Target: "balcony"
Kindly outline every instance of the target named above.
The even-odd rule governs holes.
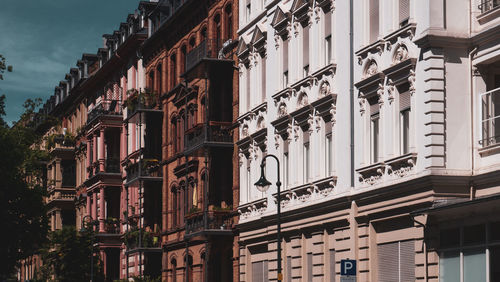
[[[231,210],[224,210],[217,210],[209,211],[205,216],[205,213],[200,211],[189,213],[191,214],[186,215],[186,236],[194,236],[203,234],[208,235],[232,235],[232,231],[233,219],[234,216]],[[206,220],[206,226],[205,223],[205,218]]]
[[[89,110],[87,117],[87,125],[91,124],[96,120],[103,117],[109,117],[113,118],[122,116],[122,108],[121,101],[117,100],[103,100]]]
[[[196,77],[204,77],[204,71],[210,63],[214,63],[216,67],[221,67],[220,64],[228,64],[228,66],[232,66],[232,60],[224,58],[228,55],[223,51],[226,49],[232,49],[235,45],[236,42],[231,40],[215,39],[206,39],[197,46],[190,51],[186,56],[185,66],[186,71],[183,75],[188,81]],[[208,63],[208,65],[204,65],[203,63]],[[201,65],[201,68],[196,67]]]
[[[184,150],[188,153],[192,152],[205,146],[216,147],[224,147],[233,148],[233,139],[230,122],[216,122],[212,121],[208,124],[199,124],[187,130],[185,134]]]
[[[500,144],[500,87],[487,92],[480,95],[481,99],[481,107],[480,111],[481,117],[481,135],[479,143],[483,148],[492,146]]]
[[[108,234],[120,234],[120,223],[119,219],[115,218],[106,218],[104,221],[104,230],[100,230],[102,231],[99,233]]]
[[[124,234],[124,242],[127,247],[127,253],[144,252],[161,252],[161,248],[160,246],[161,242],[160,235],[156,232],[146,231],[148,230],[136,228],[128,231]]]
[[[127,117],[125,121],[131,123],[135,123],[139,113],[154,113],[160,115],[157,117],[161,119],[162,109],[154,109],[158,104],[158,95],[154,92],[146,90],[147,91],[140,91],[140,92],[135,89],[127,91],[128,98],[125,100],[124,105],[127,109]]]
[[[141,159],[134,163],[129,163],[126,167],[127,177],[127,181],[125,185],[130,185],[134,182],[140,180],[162,182],[162,172],[161,168],[157,159]]]

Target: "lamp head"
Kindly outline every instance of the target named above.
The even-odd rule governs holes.
[[[264,167],[265,166],[261,165],[261,174],[260,179],[253,185],[256,185],[257,189],[262,192],[266,192],[268,190],[272,183],[268,181],[265,177]]]

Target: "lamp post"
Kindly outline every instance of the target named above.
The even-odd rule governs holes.
[[[86,229],[85,224],[86,223],[91,225],[90,231],[92,232],[91,235],[91,265],[90,282],[94,281],[93,280],[93,258],[94,254],[93,250],[94,240],[94,232],[93,228],[94,224],[96,226],[99,224],[97,220],[93,220],[93,218],[89,215],[87,215],[82,218],[82,222],[81,226],[82,226],[80,231],[83,232],[87,231],[87,227]],[[90,220],[85,220],[88,219]]]
[[[269,154],[264,157],[261,163],[261,175],[259,180],[255,184],[258,190],[262,192],[266,192],[269,188],[272,183],[267,180],[265,176],[265,170],[266,158],[270,157],[275,159],[277,163],[277,180],[276,184],[277,188],[277,280],[280,281],[283,279],[282,273],[281,256],[281,225],[280,218],[281,214],[280,193],[281,182],[280,181],[280,171],[279,160],[274,154]]]

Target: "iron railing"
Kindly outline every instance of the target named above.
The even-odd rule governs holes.
[[[121,101],[117,100],[102,100],[101,102],[89,110],[87,118],[87,124],[91,123],[93,121],[97,118],[104,115],[120,115],[122,114],[122,110]]]
[[[159,166],[159,161],[155,159],[140,159],[138,162],[131,164],[126,167],[127,177],[127,182],[129,182],[140,177],[151,177],[162,178],[162,170]]]
[[[219,211],[211,211],[206,214],[207,218],[207,226],[205,226],[205,213],[201,212],[194,213],[186,216],[186,233],[188,234],[201,231],[227,231],[231,230],[233,222],[233,216],[230,210],[223,210]]]
[[[481,95],[481,139],[478,143],[484,147],[500,143],[500,87],[482,94]]]
[[[483,0],[478,7],[482,14],[483,13],[492,10],[499,6],[500,6],[500,0]]]
[[[186,70],[190,70],[194,66],[203,59],[210,58],[214,59],[218,58],[218,54],[219,50],[223,47],[224,40],[220,39],[205,39],[197,46],[192,49],[186,56]]]
[[[199,124],[192,128],[187,130],[185,136],[185,150],[189,150],[193,148],[201,145],[205,143],[220,144],[232,144],[233,139],[232,136],[232,131],[228,128],[230,128],[231,123],[227,122],[210,122],[210,125],[203,124]]]

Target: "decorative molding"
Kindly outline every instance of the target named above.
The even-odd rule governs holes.
[[[396,88],[393,81],[389,79],[386,86],[387,88],[388,98],[389,104],[392,104],[393,100],[394,102],[395,96]]]
[[[408,77],[408,81],[410,85],[409,89],[410,95],[413,95],[416,91],[416,72],[412,69],[411,68],[409,73],[410,73]]]

